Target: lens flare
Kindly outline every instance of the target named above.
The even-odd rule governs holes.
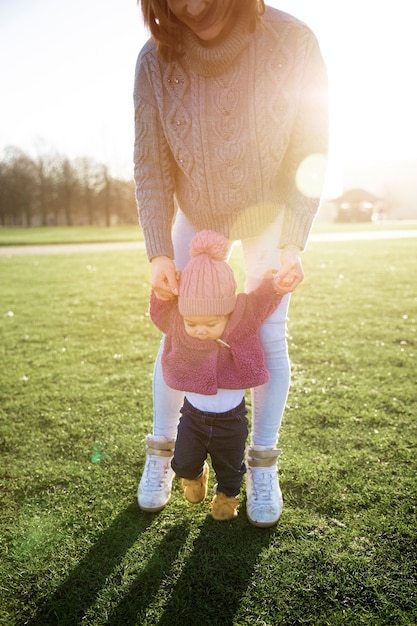
[[[327,168],[327,159],[325,155],[321,154],[311,154],[303,160],[298,169],[296,175],[296,184],[298,189],[306,196],[312,198],[318,198],[321,196],[324,184]]]

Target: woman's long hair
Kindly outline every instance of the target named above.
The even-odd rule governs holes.
[[[165,60],[171,61],[182,55],[182,40],[181,31],[184,26],[182,24],[169,9],[168,4],[168,0],[137,0],[141,7],[145,24],[149,29],[158,46],[158,51]],[[265,10],[265,5],[264,0],[229,0],[228,14],[235,17],[244,12],[248,15],[248,26],[251,31],[255,28],[257,18],[263,14]],[[213,12],[220,9],[223,11],[222,5],[226,0],[214,0]]]

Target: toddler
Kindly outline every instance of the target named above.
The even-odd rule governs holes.
[[[269,377],[258,335],[261,325],[280,303],[282,296],[277,292],[273,276],[264,279],[257,289],[249,293],[236,293],[237,286],[233,272],[227,261],[229,242],[224,236],[213,231],[203,230],[196,234],[191,243],[191,258],[181,274],[178,298],[166,301],[158,299],[152,290],[150,302],[150,316],[154,324],[165,334],[162,361],[163,376],[168,386],[185,393],[171,467],[181,479],[185,498],[192,503],[202,502],[207,497],[209,469],[206,459],[210,455],[217,482],[210,509],[213,518],[220,521],[233,519],[237,514],[239,492],[246,469],[244,457],[248,428],[247,411],[245,407],[245,389],[266,383]]]

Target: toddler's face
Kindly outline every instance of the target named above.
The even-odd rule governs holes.
[[[215,340],[221,337],[229,319],[228,315],[214,315],[210,316],[184,316],[183,319],[186,333],[191,337],[203,340],[204,339],[211,339]]]

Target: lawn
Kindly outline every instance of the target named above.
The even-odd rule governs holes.
[[[30,228],[14,227],[0,227],[0,246],[31,245],[37,245],[71,243],[94,243],[134,241],[143,240],[142,232],[138,225],[128,225],[123,225],[107,227],[103,226],[47,227],[34,227]]]
[[[0,227],[0,246],[61,244],[66,243],[93,243],[135,241],[143,241],[143,235],[141,229],[136,225],[119,225],[110,227],[100,226],[49,227],[34,227],[30,228],[16,227]],[[387,221],[375,223],[368,222],[351,224],[329,222],[318,220],[313,226],[313,232],[320,233],[354,231],[372,231],[370,232],[389,230],[417,230],[417,221]]]
[[[208,515],[208,503],[192,506],[182,499],[179,481],[175,481],[171,503],[156,515],[142,513],[136,505],[136,487],[144,462],[144,438],[152,426],[151,376],[160,336],[148,319],[149,270],[143,250],[0,258],[1,407],[0,626],[142,625],[147,626],[287,626],[309,624],[315,626],[410,626],[417,624],[416,510],[417,378],[416,358],[417,300],[417,239],[311,244],[303,257],[307,278],[292,299],[288,337],[294,378],[281,433],[280,473],[285,509],[276,528],[258,529],[246,522],[243,489],[240,515],[233,522],[215,523]],[[240,273],[240,252],[237,248],[231,261]]]

